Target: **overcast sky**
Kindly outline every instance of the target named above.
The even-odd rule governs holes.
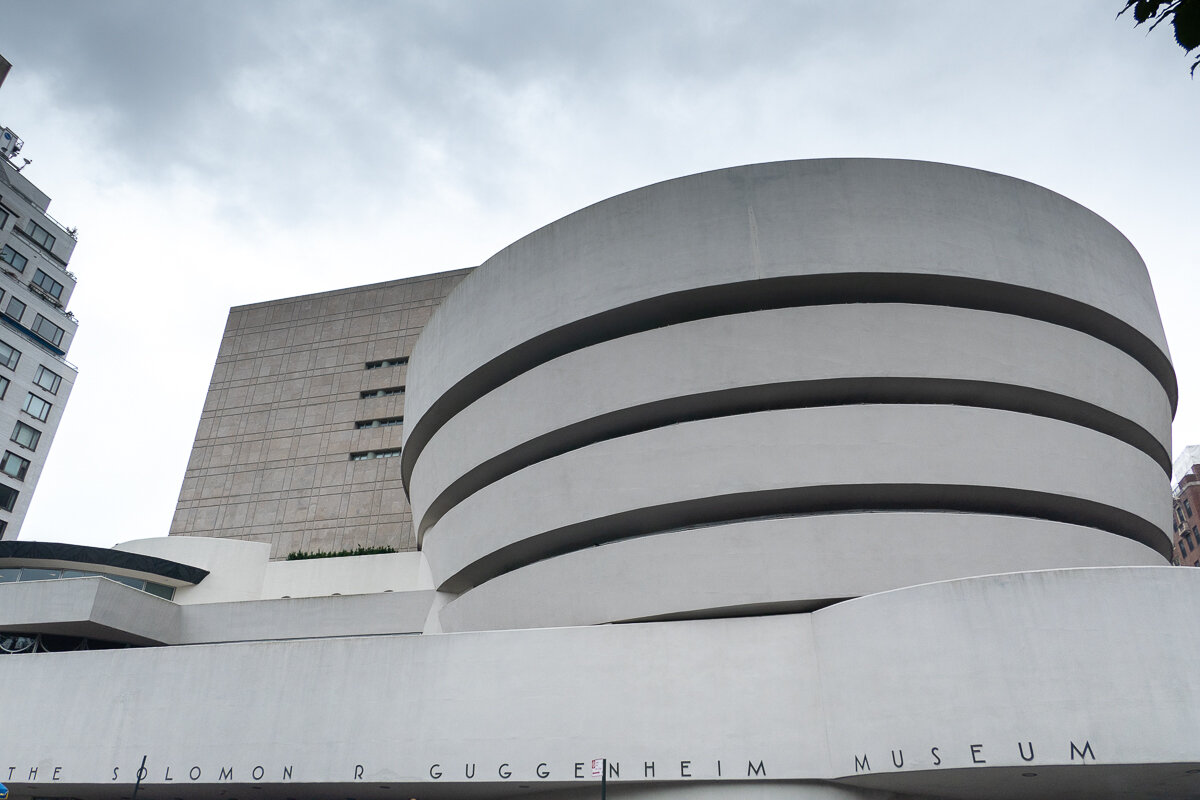
[[[982,168],[1031,180],[1088,206],[1125,232],[1149,265],[1182,388],[1174,451],[1200,441],[1200,340],[1192,326],[1200,294],[1196,247],[1200,190],[1200,81],[1188,79],[1189,60],[1165,27],[1149,36],[1116,14],[1124,0],[945,2],[395,2],[1,2],[0,52],[15,65],[0,93],[0,121],[25,139],[26,175],[53,198],[50,212],[80,233],[71,268],[80,280],[70,307],[82,321],[69,357],[81,369],[21,537],[102,545],[167,533],[229,306],[479,264],[509,242],[575,209],[652,182],[714,168],[769,160],[851,156],[927,159]]]

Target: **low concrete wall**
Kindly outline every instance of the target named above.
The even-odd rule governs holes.
[[[1200,756],[1200,674],[1163,667],[1200,661],[1200,639],[1179,635],[1171,610],[1200,606],[1200,570],[1148,567],[1024,573],[931,584],[878,594],[803,615],[441,635],[322,639],[6,657],[0,702],[12,720],[82,720],[86,723],[6,726],[0,734],[14,796],[126,797],[146,756],[145,793],[262,789],[263,797],[371,796],[443,797],[596,788],[586,769],[590,758],[605,757],[619,768],[609,787],[633,786],[646,797],[671,797],[652,790],[740,792],[748,781],[754,796],[828,797],[821,780],[926,797],[1053,797],[1099,791],[1103,797],[1195,797]]]

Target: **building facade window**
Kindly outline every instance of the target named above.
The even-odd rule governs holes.
[[[366,362],[365,369],[369,370],[382,368],[386,367],[404,365],[408,363],[408,357],[398,357],[393,359]]]
[[[10,369],[15,369],[21,355],[20,351],[17,350],[6,343],[0,340],[0,366],[4,366]]]
[[[65,331],[60,327],[52,323],[41,315],[37,314],[31,330],[36,334],[55,346],[59,346],[63,338]]]
[[[398,457],[401,453],[401,448],[393,448],[389,449],[384,449],[373,451],[356,452],[350,454],[350,461],[362,461],[383,458],[387,458]]]
[[[15,582],[27,582],[92,577],[105,578],[168,600],[173,599],[174,587],[135,577],[98,572],[89,570],[67,569],[26,568],[15,567],[0,569],[0,583]]]
[[[370,420],[364,420],[356,421],[355,426],[356,429],[364,429],[388,426],[402,425],[404,417],[394,417]]]
[[[0,400],[2,400],[6,394],[10,381],[6,378],[0,375]]]
[[[4,314],[15,321],[20,322],[26,309],[26,304],[14,296],[10,298],[8,303],[4,311]]]
[[[32,283],[40,288],[56,300],[60,299],[64,286],[49,276],[40,269],[37,269],[34,277]]]
[[[24,411],[40,421],[46,421],[52,407],[50,403],[30,392],[23,408]]]
[[[56,395],[61,383],[61,376],[54,372],[48,369],[43,365],[39,365],[34,382],[39,386],[48,392]],[[2,393],[0,393],[0,398],[2,398]]]
[[[23,480],[30,465],[30,461],[10,451],[5,451],[4,456],[0,460],[0,471],[17,480]]]
[[[0,260],[9,264],[16,272],[23,273],[28,261],[26,257],[8,245],[4,245],[0,252]]]
[[[0,509],[7,511],[12,511],[19,494],[18,491],[6,485],[0,484]]]
[[[39,431],[23,422],[19,421],[15,424],[11,438],[12,441],[30,450],[36,450],[41,435]]]
[[[48,231],[33,220],[29,220],[26,231],[30,239],[49,251],[51,251],[57,239]]]
[[[0,230],[6,225],[10,215],[8,211],[0,207]]]
[[[373,390],[361,391],[360,396],[362,399],[397,395],[404,394],[405,390],[405,386],[398,386],[394,387],[390,387]]]

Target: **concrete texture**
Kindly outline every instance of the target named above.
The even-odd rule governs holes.
[[[300,639],[335,636],[367,636],[420,633],[429,614],[435,594],[430,590],[249,601],[178,604],[101,577],[87,577],[0,584],[0,631],[21,634],[40,633],[143,646]]]
[[[1095,794],[1136,799],[1194,797],[1198,779],[1187,771],[1200,763],[1200,676],[1160,667],[1200,660],[1200,639],[1178,636],[1168,608],[1192,608],[1200,601],[1200,572],[1165,567],[1034,572],[937,583],[882,593],[802,615],[443,635],[335,638],[8,658],[0,701],[14,718],[102,718],[104,736],[95,725],[27,726],[3,743],[14,793],[41,796],[61,790],[83,797],[129,793],[143,755],[148,768],[140,789],[149,795],[188,790],[253,792],[270,798],[347,791],[343,796],[467,797],[519,795],[524,790],[599,790],[591,778],[576,779],[575,765],[603,755],[621,768],[609,785],[614,798],[625,785],[647,797],[710,797],[716,786],[736,795],[745,783],[796,798],[830,797],[822,782],[922,797],[1046,798]],[[311,688],[326,685],[337,675],[336,702],[312,702]],[[105,692],[95,692],[94,675],[105,675]],[[761,760],[765,775],[745,774]]]
[[[267,544],[228,538],[175,536],[131,541],[118,545],[115,549],[163,557],[172,556],[187,564],[208,570],[210,574],[195,586],[182,586],[175,591],[174,602],[187,606],[218,603],[235,604],[247,601],[396,592],[419,592],[433,589],[432,581],[423,553],[411,552],[285,561],[269,561],[270,548]]]
[[[755,516],[901,508],[1011,514],[1066,519],[1138,540],[1168,555],[1170,522],[1169,487],[1163,469],[1141,451],[1084,427],[1027,414],[959,406],[899,405],[851,405],[763,412],[695,421],[602,441],[538,463],[487,486],[448,512],[426,535],[423,544],[437,588],[459,592],[510,569],[550,556],[620,538]],[[1047,557],[1043,568],[1059,566]]]
[[[402,425],[357,429],[356,422],[403,417],[405,394],[363,398],[363,392],[406,385],[406,366],[365,369],[367,362],[407,357],[430,312],[467,272],[462,270],[234,308],[230,313],[171,528],[171,534],[228,537],[270,544],[272,558],[281,558],[294,551],[335,551],[388,546],[403,550],[416,549],[410,511],[400,481],[399,458],[350,461],[350,453],[400,447]]]
[[[1050,564],[1078,567],[1164,564],[1163,556],[1142,544],[1080,526],[1029,518],[921,512],[813,515],[717,525],[621,540],[537,561],[501,575],[460,595],[439,612],[444,631],[517,629],[671,618],[732,616],[814,610],[844,599],[965,575],[1039,570]],[[580,591],[581,586],[598,587],[592,591]]]
[[[66,579],[0,584],[0,631],[16,633],[45,633],[140,645],[177,643],[180,608],[173,603],[105,578],[97,577],[81,577]]]
[[[694,175],[616,196],[559,220],[507,247],[467,277],[438,308],[413,349],[402,470],[438,599],[428,630],[459,630],[792,611],[915,583],[1011,570],[1159,563],[1169,556],[1168,473],[1175,381],[1145,265],[1124,237],[1095,214],[1044,188],[995,174],[938,164],[852,159],[760,164]],[[837,567],[849,537],[835,527],[877,529],[880,513],[898,522],[879,537],[880,560],[856,575]]]
[[[866,281],[901,275],[980,280],[978,303],[999,299],[1008,286],[1034,291],[1094,335],[1115,336],[1154,366],[1174,402],[1174,383],[1157,308],[1144,264],[1130,243],[1109,224],[1078,204],[1033,184],[987,172],[939,164],[890,160],[832,159],[750,165],[694,175],[642,188],[598,203],[536,231],[492,257],[459,288],[429,323],[413,358],[404,469],[411,470],[423,440],[444,421],[442,411],[427,423],[422,418],[439,401],[451,415],[494,384],[473,375],[493,362],[504,364],[500,381],[539,362],[534,341],[617,308],[702,287],[728,286],[790,276],[859,275]],[[1027,315],[1038,313],[1031,301],[1014,310]],[[464,381],[462,396],[443,397]],[[531,352],[511,354],[521,345]]]
[[[484,485],[538,460],[616,433],[756,407],[861,402],[945,402],[1007,408],[1067,419],[1134,442],[1168,464],[1171,412],[1165,392],[1142,365],[1113,346],[1071,329],[1017,316],[927,305],[855,304],[780,309],[697,320],[603,342],[536,366],[480,398],[444,425],[427,444],[410,484],[410,495],[419,530],[425,530],[454,505]]]

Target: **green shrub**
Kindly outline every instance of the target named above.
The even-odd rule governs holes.
[[[289,561],[322,558],[329,558],[355,556],[392,553],[399,552],[393,547],[367,547],[359,546],[352,550],[344,550],[329,552],[313,551],[315,552],[297,551],[289,553],[285,559]]]

